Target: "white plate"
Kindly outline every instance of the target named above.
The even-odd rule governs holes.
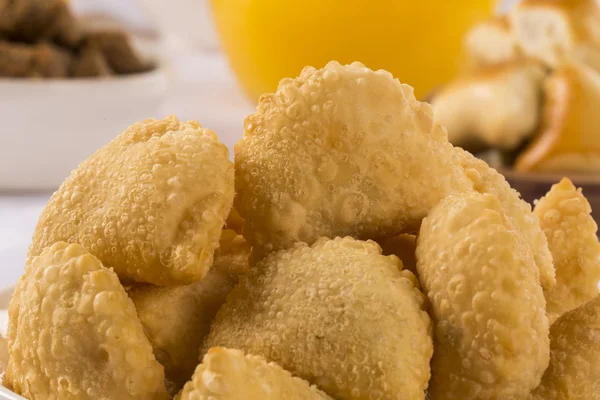
[[[0,387],[0,400],[24,400],[24,398],[1,386]]]

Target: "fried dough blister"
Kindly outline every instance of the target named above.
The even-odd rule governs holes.
[[[137,123],[77,167],[53,196],[39,219],[23,275],[11,301],[7,347],[9,356],[3,384],[29,399],[151,399],[256,400],[320,399],[357,400],[596,400],[600,391],[600,327],[598,321],[599,245],[586,197],[566,180],[557,185],[532,209],[495,169],[449,143],[445,129],[436,122],[430,105],[415,100],[412,90],[384,71],[373,71],[358,62],[345,66],[332,62],[322,69],[306,68],[297,79],[284,79],[275,93],[262,96],[256,112],[248,117],[233,161],[215,133],[193,121],[181,122],[174,117]]]

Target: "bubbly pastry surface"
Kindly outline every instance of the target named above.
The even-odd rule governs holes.
[[[400,393],[405,399],[423,400],[430,374],[429,364],[433,349],[430,333],[430,319],[425,310],[425,298],[417,287],[416,277],[408,271],[401,271],[401,261],[395,256],[382,256],[378,245],[371,241],[364,242],[350,238],[322,239],[311,246],[299,243],[290,249],[272,253],[257,264],[232,292],[213,323],[205,348],[220,346],[239,349],[248,354],[260,355],[277,363],[293,374],[314,384],[334,398],[368,400],[396,400]]]
[[[551,356],[550,365],[543,376],[541,384],[530,396],[528,400],[600,400],[600,296],[564,314],[553,324],[550,331],[551,347]]]
[[[30,257],[37,255],[46,247],[58,241],[75,242],[85,247],[107,267],[112,267],[122,280],[141,282],[164,286],[190,284],[202,278],[212,263],[213,253],[218,245],[221,229],[232,205],[234,193],[234,172],[226,146],[220,143],[216,134],[194,121],[180,122],[175,116],[162,120],[149,120],[133,125],[107,145],[99,150],[78,166],[53,195],[40,217],[29,253]]]
[[[597,225],[591,215],[591,208],[587,200],[583,195],[581,189],[577,189],[568,178],[563,178],[560,183],[554,185],[548,193],[538,201],[534,209],[534,213],[538,218],[548,241],[553,257],[556,271],[557,283],[551,290],[544,291],[547,302],[547,312],[551,323],[565,312],[575,308],[597,297],[599,293],[598,286],[600,279],[600,247],[597,236]]]
[[[545,302],[537,268],[531,251],[512,219],[506,215],[498,199],[488,194],[467,193],[448,197],[440,202],[424,220],[419,235],[417,246],[417,267],[421,284],[431,304],[430,310],[434,325],[434,352],[429,392],[432,400],[517,400],[525,398],[539,383],[549,361],[549,324],[545,311]]]
[[[540,280],[544,289],[548,289],[556,284],[556,275],[551,252],[548,246],[548,242],[536,216],[532,211],[530,204],[521,199],[520,194],[510,186],[502,174],[490,167],[483,161],[478,159],[463,149],[455,148],[460,155],[461,161],[466,174],[473,183],[475,191],[482,194],[490,194],[497,197],[505,213],[510,216],[523,235],[533,255],[540,274]]]
[[[440,199],[452,192],[468,190],[470,182],[463,175],[444,129],[434,121],[431,105],[416,101],[412,88],[402,84],[386,71],[373,71],[358,63],[344,66],[332,61],[322,69],[305,68],[297,79],[282,79],[276,93],[262,95],[255,113],[246,118],[243,138],[235,146],[237,209],[246,220],[244,234],[254,246],[271,250],[290,248],[294,242],[302,241],[310,244],[320,237],[352,236],[361,239],[376,239],[416,230],[424,216]]]
[[[314,400],[332,400],[329,396],[303,380],[296,377],[273,362],[268,362],[262,357],[250,355],[244,355],[241,351],[217,347],[210,349],[197,369],[191,381],[186,384],[182,392],[177,396],[176,400]]]
[[[193,284],[169,288],[146,285],[132,287],[128,292],[135,306],[146,335],[152,345],[157,359],[165,368],[165,376],[179,389],[189,380],[201,357],[200,348],[209,331],[211,322],[242,274],[247,272],[250,247],[242,237],[231,230],[223,230],[219,249],[216,251],[213,264],[205,277]]]
[[[155,359],[151,346],[145,336],[133,304],[113,271],[106,268],[80,245],[60,242],[45,249],[27,265],[25,273],[18,283],[10,303],[8,341],[10,360],[3,385],[31,400],[108,400],[117,399],[130,400],[167,399],[163,368]]]

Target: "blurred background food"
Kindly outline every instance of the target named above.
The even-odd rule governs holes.
[[[600,172],[600,117],[597,112],[600,106],[600,0],[524,0],[509,9],[506,15],[496,16],[475,24],[464,38],[464,61],[460,72],[435,93],[432,102],[440,121],[448,127],[450,141],[473,152],[485,151],[498,168],[527,172],[591,174]]]
[[[109,76],[115,74],[128,74],[144,72],[152,68],[151,61],[142,59],[130,43],[128,35],[123,31],[114,29],[110,30],[94,30],[82,21],[78,21],[73,15],[70,5],[64,0],[20,0],[14,1],[2,0],[0,4],[0,77],[27,78],[53,78]]]
[[[600,0],[524,0],[507,6],[506,13],[485,19],[475,24],[463,38],[463,60],[459,72],[435,92],[431,100],[438,118],[447,128],[451,142],[476,154],[501,171],[525,199],[532,202],[548,190],[550,184],[565,175],[570,176],[588,195],[593,208],[600,206],[598,191],[600,167],[600,39]]]

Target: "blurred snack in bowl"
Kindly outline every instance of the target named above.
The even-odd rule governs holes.
[[[432,102],[437,111],[437,120],[448,129],[450,141],[455,145],[470,147],[494,147],[511,150],[519,146],[537,126],[541,99],[540,94],[544,73],[538,64],[527,61],[516,61],[500,65],[483,67],[474,72],[460,76],[439,91]]]
[[[15,41],[36,42],[41,39],[52,40],[67,46],[75,46],[81,37],[81,32],[68,6],[68,2],[64,0],[18,0],[14,1],[0,0],[0,35]]]
[[[211,0],[214,17],[223,48],[233,69],[246,92],[255,102],[262,93],[274,91],[280,79],[294,75],[306,65],[321,67],[333,59],[345,64],[360,60],[374,69],[384,68],[415,88],[417,98],[421,98],[435,87],[450,79],[458,70],[462,37],[473,23],[492,14],[496,0],[474,0],[467,2],[453,2],[442,0],[419,2],[384,0],[373,2],[357,1],[346,4],[336,1],[307,0],[301,1],[257,0],[249,2],[240,2],[236,0]]]
[[[21,78],[48,78],[87,77],[117,75],[145,72],[152,68],[152,64],[141,57],[131,43],[128,34],[121,30],[115,29],[102,30],[92,29],[78,23],[72,15],[67,2],[60,0],[39,1],[33,0],[20,0],[12,1],[0,0],[0,37],[6,38],[0,42],[0,77]]]
[[[588,172],[600,172],[600,96],[600,73],[585,65],[571,63],[561,67],[546,81],[544,113],[541,129],[533,141],[519,157],[515,165],[517,171],[536,171],[559,172],[571,171]]]
[[[600,102],[600,0],[525,0],[513,7],[506,16],[476,24],[465,37],[463,52],[466,58],[460,73],[437,92],[432,100],[437,117],[448,128],[450,141],[476,153],[485,152],[485,158],[496,152],[494,159],[502,163],[497,166],[505,171],[514,168],[518,171],[585,173],[600,172],[600,118],[597,113]],[[508,81],[509,65],[516,72],[516,65],[526,66],[537,73],[530,74],[529,85],[524,79]],[[499,76],[490,74],[489,70],[504,71],[506,79],[501,83]]]
[[[70,70],[70,77],[84,77],[137,74],[147,72],[151,70],[155,67],[152,61],[143,56],[134,45],[134,43],[126,32],[119,30],[102,30],[100,31],[91,31],[85,34],[84,38],[74,54],[74,62]]]
[[[69,75],[70,66],[73,59],[72,55],[68,52],[50,43],[42,42],[43,43],[33,45],[0,40],[0,77],[6,77],[21,78],[25,77],[52,78],[63,78]]]
[[[86,46],[98,49],[102,54],[113,71],[118,74],[127,74],[143,72],[152,68],[148,61],[142,59],[136,52],[129,40],[128,36],[124,31],[112,31],[108,31],[90,32],[86,39]]]
[[[80,51],[78,59],[74,61],[72,68],[72,76],[76,78],[91,77],[97,76],[100,77],[113,75],[114,71],[109,64],[103,52],[96,46],[88,44],[83,46]]]

